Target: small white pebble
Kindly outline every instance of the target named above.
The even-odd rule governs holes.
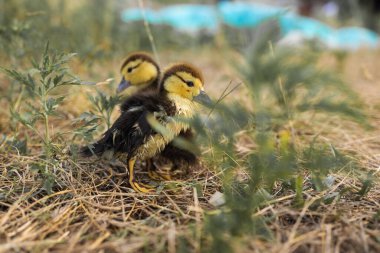
[[[218,207],[226,203],[225,202],[224,194],[218,191],[214,193],[211,197],[208,202],[212,205],[216,207]]]

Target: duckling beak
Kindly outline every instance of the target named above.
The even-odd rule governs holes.
[[[131,85],[129,81],[125,80],[124,76],[123,78],[119,84],[117,89],[117,93],[119,93],[126,89],[127,88]]]
[[[213,104],[212,100],[210,98],[206,93],[205,91],[201,90],[199,94],[193,98],[193,100],[207,107],[211,107]]]

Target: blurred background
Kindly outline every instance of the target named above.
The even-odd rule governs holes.
[[[15,65],[23,64],[24,60],[37,57],[49,40],[51,47],[59,51],[79,53],[76,72],[85,72],[85,78],[104,80],[105,78],[117,76],[120,63],[129,52],[136,50],[146,50],[152,52],[154,44],[157,50],[160,63],[164,65],[170,62],[185,60],[190,61],[206,70],[206,80],[211,83],[221,81],[213,74],[219,70],[220,76],[232,74],[230,70],[223,67],[219,58],[223,57],[223,62],[228,62],[227,54],[244,51],[251,46],[255,29],[258,25],[272,18],[278,22],[278,35],[275,42],[286,45],[299,45],[307,41],[313,40],[327,50],[339,51],[338,58],[346,53],[360,49],[377,49],[379,41],[380,20],[379,16],[380,4],[375,0],[354,0],[350,1],[334,0],[290,0],[250,1],[209,0],[189,1],[161,0],[152,1],[142,0],[117,0],[113,1],[93,0],[59,0],[55,1],[43,0],[30,1],[26,0],[0,0],[0,57],[1,65]]]
[[[337,78],[343,77],[355,90],[366,93],[361,97],[377,99],[374,84],[378,83],[377,67],[380,22],[379,1],[371,0],[353,0],[349,1],[335,0],[293,0],[249,1],[213,0],[186,1],[164,0],[151,1],[145,0],[116,0],[112,1],[94,0],[34,0],[0,0],[0,65],[9,68],[21,69],[30,66],[30,59],[38,59],[48,41],[52,49],[65,53],[78,53],[70,63],[71,71],[83,80],[97,82],[103,81],[109,78],[114,78],[115,82],[98,88],[112,95],[120,77],[119,68],[126,55],[135,50],[144,50],[153,54],[162,67],[172,62],[189,61],[203,70],[207,87],[212,96],[219,97],[228,85],[242,81],[254,85],[273,82],[269,76],[288,75],[285,62],[292,59],[291,55],[282,55],[281,50],[285,48],[298,49],[293,55],[300,55],[303,62],[297,71],[299,74],[305,64],[311,64],[315,70],[329,70]],[[9,84],[4,77],[0,75],[2,98],[0,102],[6,104],[14,99],[20,88]],[[260,40],[271,41],[274,47],[280,49],[277,61],[266,65],[266,57],[273,54],[266,45],[256,56],[252,48],[260,48]],[[89,108],[82,98],[76,99],[76,106],[65,109],[77,116]],[[257,80],[256,75],[259,68],[268,73],[263,80]],[[249,71],[243,72],[238,68],[248,66]],[[313,52],[313,62],[305,55]],[[246,98],[246,92],[241,85],[240,90]],[[305,76],[299,75],[299,81],[304,82]],[[71,89],[70,94],[75,93],[76,89]],[[273,64],[281,65],[278,70]],[[234,99],[238,93],[229,97]],[[257,67],[252,59],[256,58]]]
[[[375,47],[378,40],[377,32],[380,28],[380,2],[375,0],[354,0],[350,1],[334,0],[290,0],[250,1],[207,0],[191,1],[159,0],[154,1],[124,0],[107,1],[97,0],[59,0],[55,1],[43,0],[30,1],[24,0],[0,0],[0,49],[2,58],[21,58],[25,55],[40,51],[48,39],[57,50],[77,52],[82,59],[101,59],[112,58],[116,55],[120,56],[134,50],[152,50],[143,21],[144,16],[152,27],[152,32],[157,48],[161,51],[168,49],[176,49],[180,50],[218,43],[218,37],[222,32],[231,45],[241,47],[249,46],[250,41],[249,32],[260,23],[270,18],[277,18],[280,23],[282,36],[298,41],[304,39],[318,39],[329,47],[336,49],[356,49],[362,46]],[[344,27],[351,30],[337,30]]]

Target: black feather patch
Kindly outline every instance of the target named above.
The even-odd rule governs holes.
[[[121,106],[122,111],[128,111],[134,110],[140,106],[144,105],[151,109],[155,108],[158,104],[162,104],[168,116],[173,116],[175,113],[175,107],[171,104],[165,103],[161,103],[166,100],[165,92],[161,92],[162,95],[157,95],[156,91],[152,90],[146,92],[141,92],[132,97],[125,100]],[[174,164],[185,163],[192,165],[196,163],[197,159],[196,155],[189,151],[180,148],[176,146],[171,142],[164,149],[158,156],[164,157],[170,161]],[[188,130],[180,132],[179,137],[184,138],[190,142],[194,139],[193,133],[190,129]],[[146,122],[141,122],[142,126],[145,132],[151,126]]]
[[[147,92],[141,92],[130,98],[124,101],[121,107],[122,111],[134,110],[134,108],[137,108],[143,104],[151,109],[155,108],[158,104],[162,104],[168,116],[173,116],[175,113],[175,107],[171,104],[165,103],[161,103],[167,99],[163,92],[160,93],[163,95],[159,95],[153,90]],[[197,159],[195,154],[189,151],[180,148],[176,146],[171,142],[164,149],[159,155],[167,159],[176,164],[184,162],[192,165],[196,163]],[[179,137],[184,138],[190,142],[194,139],[193,133],[190,129],[188,130],[180,132]],[[143,125],[141,126],[143,129],[150,128],[149,122],[142,122]]]
[[[179,164],[185,163],[188,165],[194,165],[197,161],[197,156],[193,153],[187,150],[179,148],[172,143],[169,143],[159,155],[171,161],[174,165]],[[191,142],[192,138],[193,137],[184,137]],[[184,138],[183,133],[185,132],[181,132],[179,136],[183,138]]]
[[[92,145],[93,148],[85,147],[81,148],[81,153],[84,156],[89,156],[93,153],[98,156],[100,156],[105,152],[111,150],[117,155],[125,153],[130,157],[134,156],[136,151],[145,141],[148,137],[157,133],[155,132],[147,121],[147,115],[156,112],[160,112],[164,111],[165,115],[172,116],[175,114],[176,110],[174,104],[163,94],[158,94],[154,92],[148,93],[138,94],[127,99],[122,105],[122,112],[118,119],[114,123],[103,135],[101,139]]]

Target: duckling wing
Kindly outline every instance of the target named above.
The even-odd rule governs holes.
[[[111,151],[121,150],[126,138],[128,138],[128,133],[133,132],[133,126],[139,119],[144,111],[143,106],[138,107],[134,107],[127,111],[122,113],[119,117],[107,131],[103,133],[103,137],[96,142],[85,147],[82,147],[80,151],[81,156],[85,157],[89,157],[93,155],[101,156],[107,151],[113,150]]]
[[[155,108],[150,105],[158,104],[157,103],[160,97],[158,97],[156,92],[152,90],[149,90],[145,92],[141,92],[132,96],[128,98],[121,104],[120,109],[123,113],[135,107],[138,107],[143,105],[148,108],[146,109],[150,109],[154,110]]]
[[[128,110],[122,112],[120,116],[108,130],[103,134],[103,138],[88,147],[82,148],[81,152],[83,156],[90,156],[93,154],[100,156],[107,151],[111,150],[115,153],[127,153],[131,155],[153,135],[158,133],[152,128],[147,119],[147,115],[154,115],[157,121],[164,124],[168,119],[168,109],[163,106],[162,101],[150,99],[146,101],[135,99],[133,104],[129,104]]]

